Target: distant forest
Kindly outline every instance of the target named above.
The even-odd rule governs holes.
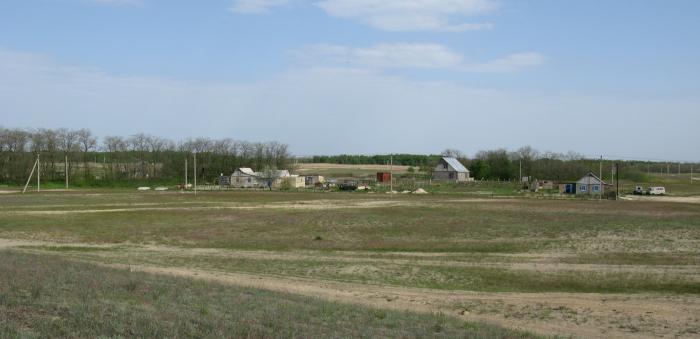
[[[252,142],[223,139],[195,138],[176,142],[168,139],[141,133],[128,137],[110,136],[99,139],[88,129],[39,129],[33,130],[0,128],[0,184],[23,184],[27,179],[38,154],[41,159],[41,181],[61,183],[65,180],[66,158],[71,185],[102,186],[114,186],[138,183],[180,183],[184,182],[186,158],[188,162],[190,182],[193,178],[193,154],[197,152],[197,176],[200,183],[213,182],[221,173],[230,174],[236,167],[271,168],[288,168],[291,164],[292,157],[286,144],[275,142]]]
[[[140,184],[164,184],[183,183],[185,175],[185,164],[187,160],[189,181],[193,179],[193,154],[197,153],[197,178],[200,183],[213,183],[220,174],[230,174],[236,167],[250,167],[260,171],[266,168],[293,169],[295,163],[302,162],[345,164],[389,164],[392,159],[395,165],[412,166],[414,174],[428,177],[442,155],[457,157],[471,171],[471,175],[477,179],[494,180],[517,180],[521,173],[532,178],[562,181],[577,179],[589,171],[599,174],[601,161],[572,152],[564,154],[538,151],[530,147],[523,147],[515,151],[501,149],[481,151],[469,157],[456,150],[445,150],[441,154],[427,155],[404,154],[382,155],[337,155],[294,158],[289,151],[288,145],[277,142],[253,142],[223,139],[198,138],[176,141],[141,133],[127,137],[109,136],[99,139],[88,129],[13,129],[0,127],[0,184],[23,184],[29,175],[37,156],[41,158],[42,182],[64,183],[65,178],[66,158],[70,184],[76,186],[114,186]],[[699,166],[685,163],[603,160],[603,180],[609,180],[614,164],[619,166],[621,178],[641,182],[645,181],[648,173],[689,173],[692,165],[698,172]]]
[[[470,171],[472,176],[477,179],[494,180],[517,180],[520,175],[546,180],[576,180],[589,171],[599,174],[602,162],[603,178],[608,181],[616,164],[619,169],[620,178],[642,182],[647,180],[646,175],[653,173],[689,173],[692,165],[697,171],[699,166],[688,163],[621,160],[609,160],[591,159],[575,152],[563,153],[541,152],[527,146],[514,151],[502,149],[480,151],[473,157],[468,157],[459,151],[448,149],[437,155],[396,154],[390,155],[349,155],[315,156],[303,158],[304,162],[344,164],[388,164],[393,160],[394,165],[413,166],[415,170],[429,174],[442,156],[450,156],[459,159]]]

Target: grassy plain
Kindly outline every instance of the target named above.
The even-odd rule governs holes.
[[[424,337],[465,338],[524,338],[533,336],[495,326],[469,323],[439,314],[425,314],[375,309],[250,288],[233,287],[220,284],[181,278],[166,277],[120,269],[102,267],[90,264],[45,256],[7,252],[0,252],[3,259],[0,263],[0,333],[2,338],[25,337],[191,337],[281,338],[310,337],[393,337],[416,338]]]
[[[407,332],[426,337],[437,333],[422,331],[436,322],[433,313],[440,312],[447,318],[478,327],[487,336],[522,336],[480,324],[484,321],[515,329],[524,329],[543,335],[570,335],[586,337],[695,336],[700,330],[700,296],[700,204],[651,201],[597,201],[483,197],[463,194],[401,195],[354,193],[214,192],[201,193],[110,191],[97,190],[19,195],[0,194],[0,245],[25,254],[0,254],[16,261],[31,260],[57,265],[56,260],[81,266],[79,270],[93,270],[95,264],[132,268],[158,274],[197,277],[210,276],[217,284],[253,286],[271,290],[323,298],[325,302],[356,303],[353,307],[421,312],[422,316],[397,313],[390,328],[403,329],[407,318],[418,323],[404,332],[387,332],[381,323],[366,332],[332,332],[340,335],[401,336]],[[251,332],[253,337],[294,333],[303,336],[318,334],[311,329],[286,325],[277,332]],[[190,281],[145,275],[138,278],[161,285],[196,284]],[[94,274],[116,279],[125,272],[94,268]],[[323,302],[294,299],[305,307],[316,307]],[[147,311],[151,307],[142,300],[132,302]],[[163,333],[173,333],[179,327],[166,327]],[[290,316],[290,322],[310,322]],[[363,310],[346,308],[346,315]],[[177,299],[168,307],[178,308]],[[312,309],[309,316],[319,321]]]

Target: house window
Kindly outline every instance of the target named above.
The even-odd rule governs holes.
[[[250,183],[251,182],[251,178],[247,178],[247,182]]]
[[[595,192],[600,192],[600,186],[598,185],[593,185],[592,189],[594,193]]]
[[[588,189],[587,185],[583,184],[581,185],[580,186],[580,191],[583,192],[587,192],[587,187]]]

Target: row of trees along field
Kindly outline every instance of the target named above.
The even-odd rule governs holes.
[[[439,155],[423,155],[405,154],[383,155],[351,155],[315,156],[301,159],[306,162],[348,164],[389,164],[391,157],[395,165],[414,166],[428,176],[442,155],[458,158],[470,171],[472,176],[478,179],[493,180],[518,180],[522,168],[522,175],[542,179],[562,181],[576,180],[589,171],[599,174],[601,160],[588,158],[575,152],[561,153],[537,151],[531,147],[527,146],[514,151],[504,149],[486,150],[477,152],[474,157],[468,157],[459,151],[450,149],[444,151]],[[680,168],[681,173],[689,173],[692,165],[697,171],[699,166],[688,163],[610,160],[602,160],[603,178],[610,178],[613,167],[618,164],[620,172],[620,178],[641,182],[647,181],[647,174],[658,173],[675,173]]]
[[[112,186],[145,182],[150,183],[174,184],[184,182],[186,158],[188,162],[190,181],[193,173],[192,154],[197,152],[197,175],[199,183],[211,182],[222,173],[228,174],[237,167],[249,167],[260,169],[267,167],[289,168],[292,157],[286,144],[275,142],[252,142],[223,139],[196,138],[177,142],[163,138],[140,133],[129,137],[109,136],[99,139],[88,129],[10,129],[0,127],[0,184],[22,184],[29,175],[38,153],[41,159],[42,181],[61,183],[65,180],[65,168],[67,158],[69,179],[73,185]]]

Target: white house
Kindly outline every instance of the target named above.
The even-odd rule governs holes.
[[[258,179],[258,175],[250,168],[238,168],[233,173],[230,178],[230,185],[234,187],[251,188],[262,187]]]
[[[268,179],[263,177],[265,175],[261,172],[256,172],[249,168],[237,168],[230,177],[230,185],[234,187],[245,188],[262,188],[268,186]],[[275,178],[272,182],[272,187],[279,187],[285,181],[289,182],[290,186],[294,188],[304,187],[304,177],[300,177],[297,175],[291,175],[288,170],[276,170]]]
[[[584,176],[576,182],[576,190],[575,194],[585,194],[598,195],[604,193],[606,183],[593,173],[593,172],[589,172]]]

